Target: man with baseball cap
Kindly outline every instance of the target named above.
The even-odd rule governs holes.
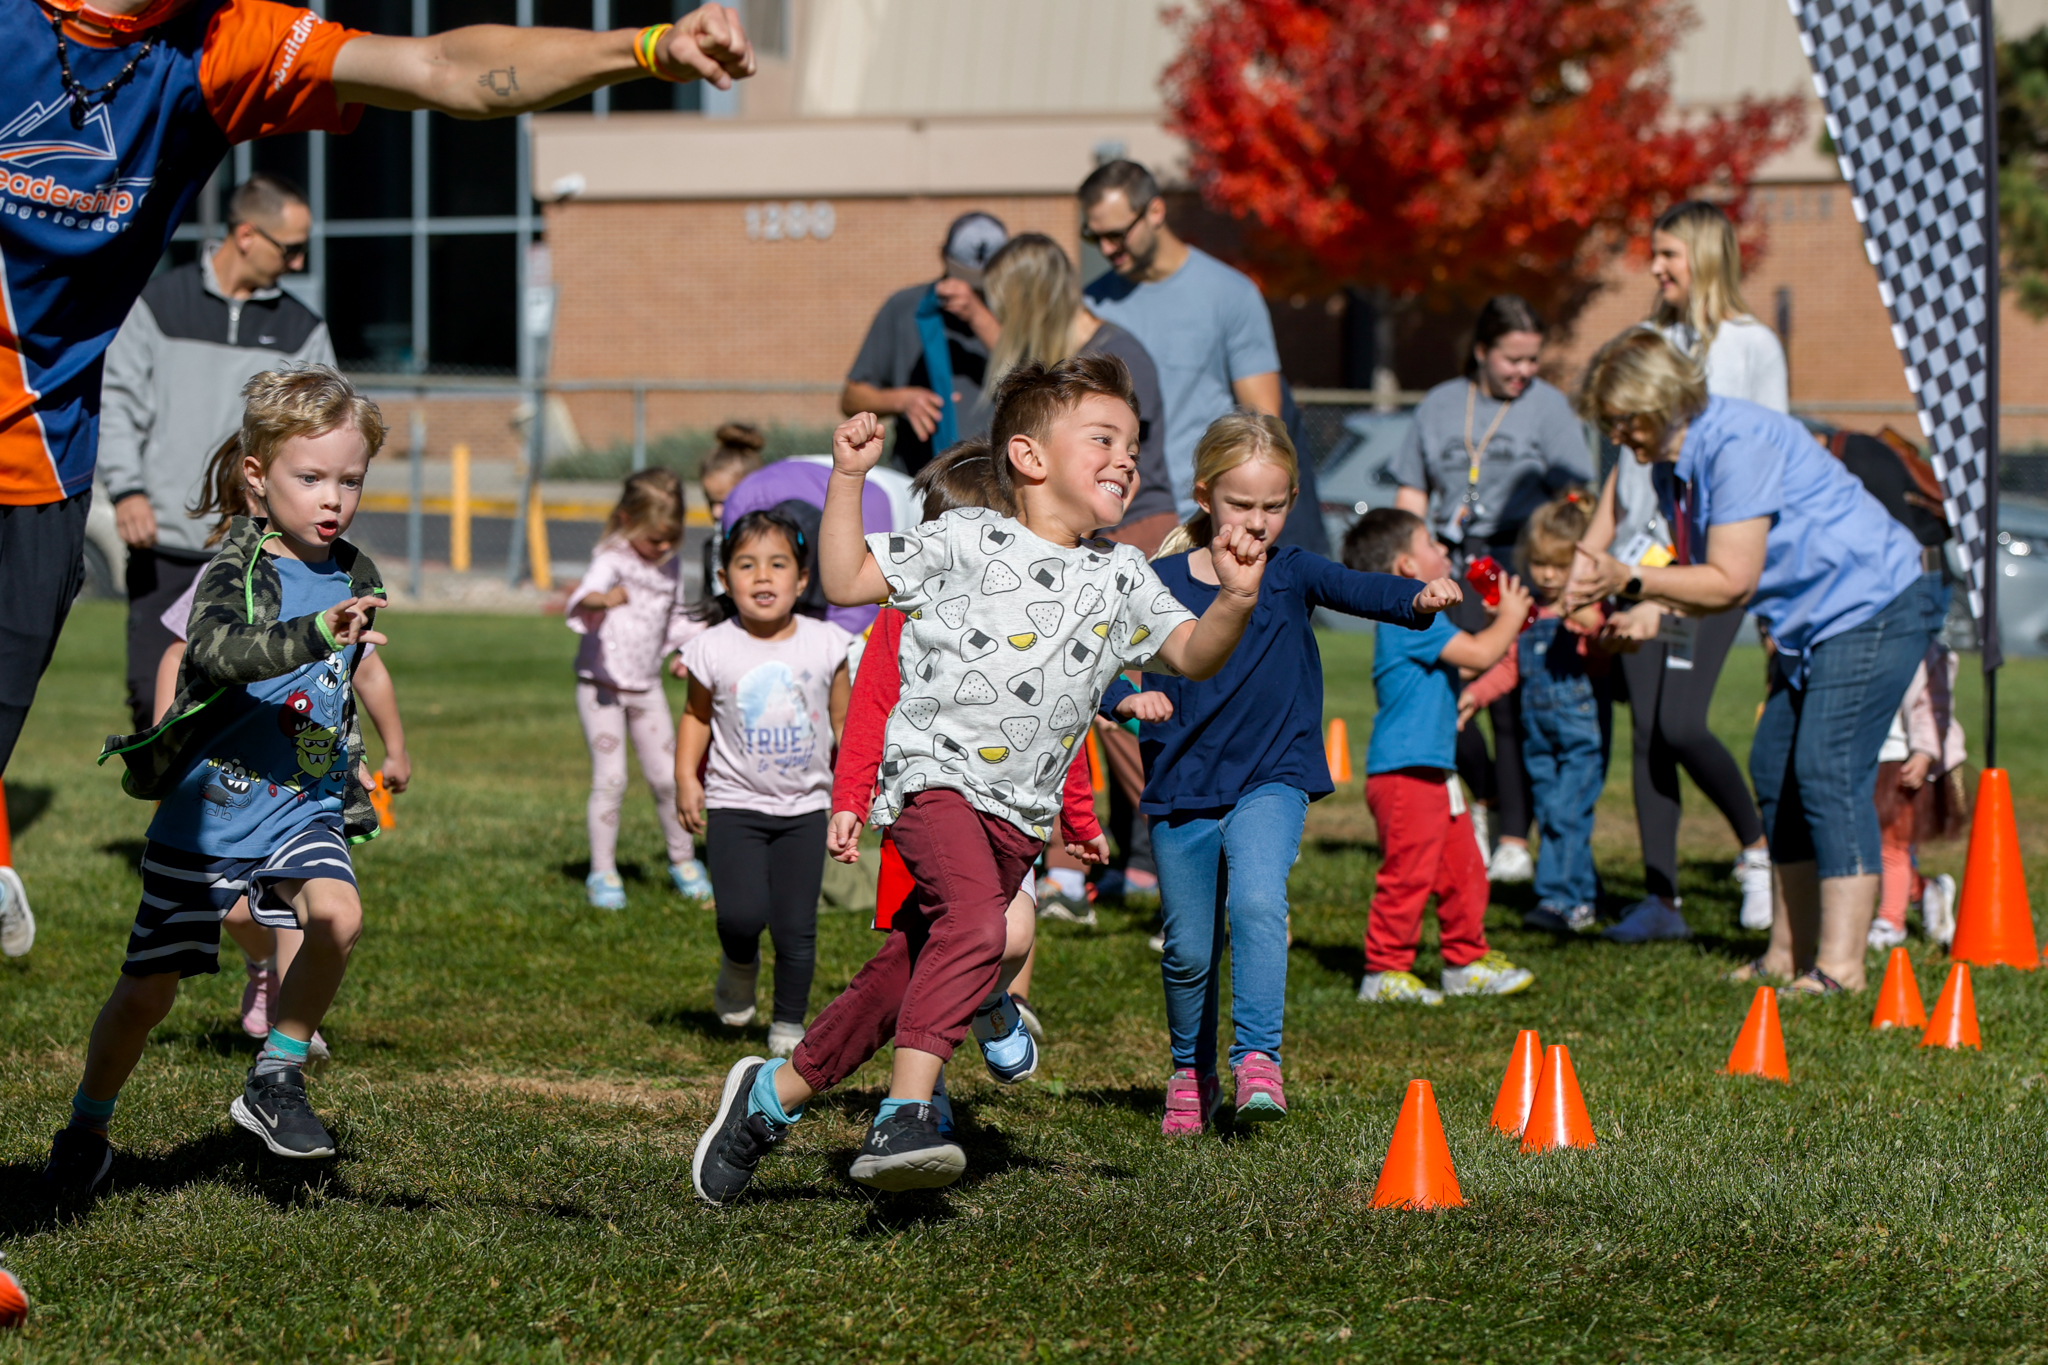
[[[1004,223],[987,213],[973,210],[952,221],[941,249],[943,273],[939,281],[911,286],[892,294],[877,313],[850,370],[840,401],[847,416],[864,411],[897,416],[895,449],[900,467],[913,475],[935,455],[987,424],[982,388],[990,347],[1001,331],[979,293],[984,267],[1009,238]]]

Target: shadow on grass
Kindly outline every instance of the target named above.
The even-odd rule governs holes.
[[[146,841],[142,839],[116,839],[101,845],[100,851],[121,863],[140,879],[140,862],[146,847]]]
[[[580,886],[584,885],[592,869],[588,859],[561,863],[558,869],[562,876]],[[640,864],[632,862],[620,862],[616,867],[621,880],[629,884],[644,884],[650,881],[648,872]]]
[[[648,1018],[649,1025],[658,1029],[675,1029],[720,1042],[732,1042],[747,1036],[748,1030],[725,1025],[714,1010],[676,1007],[656,1012]]]
[[[1311,841],[1316,852],[1328,855],[1340,854],[1348,852],[1361,852],[1376,858],[1381,856],[1380,846],[1376,840],[1362,838],[1341,838],[1330,836],[1317,836]]]
[[[9,784],[5,792],[6,814],[11,837],[17,838],[29,830],[48,810],[54,798],[54,787],[29,784]]]
[[[221,1056],[254,1056],[261,1050],[264,1040],[247,1035],[237,1023],[218,1023],[211,1026],[186,1029],[160,1027],[153,1033],[153,1040],[159,1044],[180,1044]]]
[[[1136,1113],[1155,1116],[1163,1112],[1165,1101],[1164,1088],[1149,1086],[1131,1086],[1119,1088],[1106,1087],[1069,1090],[1066,1095],[1067,1101],[1109,1108],[1123,1109]]]

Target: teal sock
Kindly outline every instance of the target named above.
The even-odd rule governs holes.
[[[107,1130],[118,1100],[118,1096],[104,1100],[95,1100],[86,1095],[81,1085],[76,1091],[72,1103],[72,1125],[84,1127],[104,1134]]]
[[[761,1067],[750,1090],[747,1112],[762,1114],[773,1122],[787,1127],[802,1117],[804,1110],[800,1106],[793,1114],[785,1112],[775,1088],[774,1073],[787,1063],[786,1059],[777,1058],[768,1062]]]
[[[293,1039],[273,1026],[255,1064],[254,1071],[259,1077],[292,1068],[304,1069],[308,1059],[310,1042]]]
[[[896,1112],[902,1108],[924,1102],[909,1099],[893,1098],[885,1098],[878,1107],[874,1123],[878,1126]]]

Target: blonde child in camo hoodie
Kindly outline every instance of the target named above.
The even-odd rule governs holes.
[[[578,711],[592,758],[592,788],[586,811],[592,863],[585,887],[591,906],[623,910],[627,897],[616,864],[616,846],[627,778],[626,747],[629,736],[648,782],[667,846],[672,882],[685,898],[709,900],[712,887],[675,809],[675,727],[661,683],[662,659],[708,628],[687,613],[679,588],[679,556],[685,505],[681,481],[668,469],[647,469],[627,477],[620,501],[610,515],[585,576],[568,597],[567,624],[583,637],[576,661]]]

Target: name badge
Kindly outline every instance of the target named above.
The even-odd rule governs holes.
[[[1666,669],[1689,671],[1694,667],[1694,653],[1699,624],[1698,619],[1675,612],[1667,611],[1660,620],[1657,640],[1666,646]]]

